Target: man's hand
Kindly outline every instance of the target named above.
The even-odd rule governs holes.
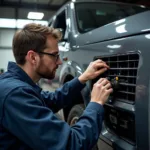
[[[113,92],[113,89],[111,88],[111,84],[106,78],[102,78],[96,82],[93,87],[91,95],[91,102],[96,102],[102,105],[104,105],[108,98],[109,95],[111,95],[109,94]]]
[[[85,83],[87,81],[95,78],[106,71],[108,68],[109,70],[109,67],[106,63],[99,59],[95,61],[90,63],[86,70],[83,74],[78,77],[80,78],[78,78],[81,83]]]

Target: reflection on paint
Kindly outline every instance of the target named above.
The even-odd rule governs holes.
[[[116,32],[119,33],[124,33],[128,31],[125,29],[126,24],[122,24],[124,25],[121,25],[117,27],[116,28]]]

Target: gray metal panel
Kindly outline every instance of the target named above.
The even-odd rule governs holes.
[[[150,38],[150,34],[147,34],[143,35],[139,35],[131,37],[127,37],[122,39],[109,41],[100,43],[96,43],[93,45],[94,44],[84,46],[76,51],[72,52],[74,57],[70,58],[74,61],[78,61],[80,67],[83,68],[82,66],[89,63],[94,57],[95,56],[104,56],[102,55],[109,56],[129,53],[132,52],[137,52],[140,54],[140,58],[138,74],[137,80],[136,91],[135,110],[136,130],[137,145],[135,147],[139,150],[148,150],[149,148],[149,96],[149,85],[150,77],[149,70],[150,72],[149,58],[149,54],[148,56]],[[113,147],[119,147],[125,150],[129,150],[134,148],[132,144],[123,144],[124,140],[121,139],[112,134],[109,133],[109,137],[108,134],[105,134],[106,138],[113,141],[112,142],[116,145]],[[119,46],[121,47],[112,49],[107,46],[110,45],[121,45]],[[79,56],[85,59],[76,60]],[[125,147],[124,146],[124,145],[129,145]]]
[[[82,34],[76,38],[77,40],[78,45],[80,46],[88,44],[93,43],[104,41],[116,38],[119,38],[135,34],[140,34],[148,31],[149,30],[150,32],[150,21],[149,17],[150,15],[150,11],[148,11],[128,17],[124,19],[120,20],[120,24],[119,21],[114,22],[104,26],[96,29],[90,32],[83,34]]]

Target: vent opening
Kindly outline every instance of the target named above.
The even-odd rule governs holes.
[[[135,99],[136,86],[137,74],[139,59],[139,55],[137,54],[125,54],[127,55],[122,55],[102,57],[96,57],[95,60],[97,59],[101,59],[107,63],[110,67],[110,69],[102,75],[97,78],[91,82],[94,84],[99,78],[106,77],[110,80],[115,79],[113,78],[118,77],[119,79],[120,88],[119,89],[115,94],[115,100],[124,101],[122,102],[130,103],[134,103]],[[113,95],[114,94],[111,94],[110,99],[114,98]]]

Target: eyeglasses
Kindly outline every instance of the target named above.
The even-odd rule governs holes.
[[[44,52],[38,52],[38,53],[47,55],[52,56],[54,57],[56,62],[57,62],[59,58],[59,54],[55,54]]]

